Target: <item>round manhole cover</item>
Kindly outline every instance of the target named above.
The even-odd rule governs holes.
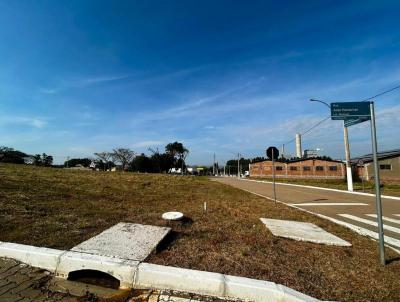
[[[181,220],[183,217],[183,213],[179,212],[167,212],[163,214],[162,213],[162,218],[166,220]]]

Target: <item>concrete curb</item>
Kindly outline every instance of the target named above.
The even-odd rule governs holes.
[[[31,266],[45,269],[52,272],[55,272],[58,264],[59,258],[65,251],[47,248],[38,247],[6,242],[0,242],[0,257],[11,258],[27,264]]]
[[[84,269],[98,270],[109,274],[120,280],[122,288],[152,288],[164,290],[173,290],[209,296],[258,302],[280,301],[295,302],[318,302],[319,300],[306,295],[285,286],[271,282],[227,275],[217,273],[172,267],[121,259],[71,251],[65,251],[19,244],[0,242],[0,256],[17,260],[35,267],[42,268],[54,272],[60,277],[67,278],[69,272]]]
[[[329,191],[343,193],[357,195],[373,197],[375,197],[375,194],[359,192],[351,192],[343,190],[328,188],[312,186],[295,184],[285,183],[276,182],[276,185],[291,186],[296,187],[300,187],[313,189]],[[274,182],[260,180],[246,179],[241,179],[239,180],[252,182],[265,183],[271,184]],[[386,199],[399,200],[400,202],[400,197],[384,195],[381,195],[381,197]]]
[[[69,272],[81,270],[96,270],[108,273],[120,281],[120,288],[133,288],[136,273],[139,262],[130,260],[121,259],[78,252],[69,251],[60,256],[59,262],[56,269],[56,276],[67,280]]]
[[[140,263],[138,270],[138,277],[135,281],[135,285],[159,289],[171,289],[199,294],[215,296],[220,297],[224,296],[225,281],[223,274],[201,271],[193,270],[147,263]]]

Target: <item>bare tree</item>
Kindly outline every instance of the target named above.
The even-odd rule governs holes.
[[[108,163],[112,158],[112,153],[108,152],[101,152],[99,153],[94,153],[94,154],[103,164],[103,169],[106,170],[107,168]]]
[[[113,149],[112,157],[118,162],[122,165],[122,170],[125,171],[128,167],[128,166],[132,161],[135,156],[135,152],[129,149],[125,148],[116,148],[118,149]]]

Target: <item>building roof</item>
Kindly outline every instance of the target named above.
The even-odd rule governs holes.
[[[315,160],[325,161],[330,162],[342,163],[342,161],[338,160],[329,159],[317,157],[312,157],[308,158],[304,158],[291,160],[288,162],[287,162],[288,164],[293,163],[304,161]]]
[[[381,160],[390,158],[399,157],[400,155],[400,149],[395,149],[386,151],[380,152],[378,152],[378,160]],[[373,161],[373,156],[372,154],[369,154],[358,157],[352,158],[351,161],[352,163],[356,163],[360,160],[361,160],[365,163],[368,163]]]
[[[329,162],[342,163],[343,163],[342,161],[329,159],[317,158],[298,158],[300,159],[296,159],[290,160],[286,162],[278,161],[280,160],[275,161],[276,164],[288,164],[300,162],[304,161],[317,160]],[[254,162],[256,163],[251,163],[251,165],[258,164],[264,162],[271,162],[271,160],[264,160],[266,161]]]

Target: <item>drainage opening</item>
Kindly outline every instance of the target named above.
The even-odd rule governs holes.
[[[114,289],[118,289],[120,286],[120,281],[111,275],[100,271],[86,269],[88,270],[83,270],[73,271],[68,274],[68,280],[73,281],[74,281],[105,287]]]

